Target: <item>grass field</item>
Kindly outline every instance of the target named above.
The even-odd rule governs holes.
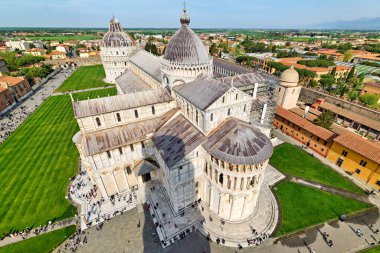
[[[37,253],[46,253],[51,252],[53,248],[55,248],[72,235],[76,230],[76,226],[70,226],[65,228],[51,232],[16,243],[0,248],[0,253],[26,253],[30,252]]]
[[[361,251],[359,252],[362,253],[379,253],[380,251],[380,246],[376,246],[378,247],[373,247],[373,248]]]
[[[50,220],[72,217],[76,210],[65,198],[66,189],[70,178],[76,174],[79,155],[74,144],[71,139],[79,129],[73,115],[71,101],[68,95],[49,97],[32,116],[21,125],[0,147],[0,231],[0,235],[15,230],[21,230],[28,226],[39,226],[46,223]],[[111,90],[105,91],[94,91],[75,94],[78,98],[99,95],[107,95]]]
[[[351,199],[332,194],[287,181],[283,181],[276,185],[275,194],[277,195],[282,211],[282,223],[280,228],[276,235],[279,236],[298,231],[333,219],[337,219],[340,215],[353,213],[370,207],[371,205]]]
[[[73,91],[102,87],[111,86],[113,85],[103,82],[105,75],[104,69],[102,65],[95,65],[93,66],[85,66],[79,67],[61,86],[55,91],[60,92]]]
[[[106,89],[90,91],[86,92],[74,93],[72,94],[75,101],[80,100],[87,100],[88,98],[91,99],[100,97],[104,97],[117,95],[117,89],[113,87],[114,88],[106,88]]]
[[[288,143],[284,143],[276,147],[272,156],[270,159],[270,164],[285,174],[298,177],[309,180],[332,186],[361,194],[365,194],[365,191],[327,166],[322,163],[317,159],[312,157],[306,153],[300,148],[295,146]]]

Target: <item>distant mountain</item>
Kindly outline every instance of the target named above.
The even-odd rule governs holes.
[[[338,21],[323,23],[315,24],[308,27],[308,28],[319,29],[331,29],[352,30],[380,30],[380,17],[376,17],[378,18],[364,18],[355,20],[347,21]]]

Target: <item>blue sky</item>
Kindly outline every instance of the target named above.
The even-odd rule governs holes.
[[[188,0],[188,12],[191,17],[191,27],[196,28],[296,28],[303,27],[313,24],[342,20],[353,20],[361,18],[367,18],[380,17],[380,0],[375,0]],[[174,28],[179,26],[179,18],[182,6],[182,1],[176,0],[0,0],[0,27],[26,27],[106,27],[110,17],[114,14],[121,22],[123,27],[160,28]]]

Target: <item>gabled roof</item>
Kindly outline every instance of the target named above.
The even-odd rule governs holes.
[[[153,138],[154,143],[166,165],[170,168],[174,166],[183,159],[191,152],[202,143],[205,139],[204,135],[195,127],[182,115],[179,115],[173,119],[161,128],[157,132]]]
[[[273,152],[273,147],[269,138],[265,136],[262,132],[251,125],[247,123],[231,117],[220,124],[216,129],[211,132],[203,146],[209,154],[219,159],[233,164],[242,165],[250,165],[262,163],[269,159]]]
[[[256,84],[254,83],[259,83],[259,84],[263,83],[267,83],[269,81],[278,83],[280,80],[276,77],[275,76],[264,73],[263,72],[255,71],[255,72],[228,77],[217,79],[224,83],[232,85],[237,88],[240,88],[250,86]]]
[[[80,139],[80,144],[82,145],[84,152],[87,156],[96,154],[137,142],[147,139],[147,135],[155,132],[159,128],[167,122],[179,109],[173,109],[164,115],[160,117],[126,125],[111,128],[82,135]]]
[[[287,110],[280,106],[277,106],[276,110],[276,114],[279,116],[308,131],[314,135],[324,140],[329,141],[336,136],[336,134],[322,127],[316,125],[308,121],[307,119],[303,118],[292,112]]]
[[[168,102],[173,100],[171,96],[167,90],[161,89],[154,89],[156,90],[151,90],[121,95],[107,97],[94,99],[75,102],[73,104],[75,117],[80,118],[102,114],[107,113],[135,108],[142,106],[150,105],[159,103]]]
[[[137,66],[153,78],[158,82],[161,83],[161,65],[160,58],[143,50],[139,50],[130,58],[130,62]]]
[[[346,147],[355,152],[379,164],[380,164],[380,144],[378,143],[374,143],[355,134],[353,133],[347,132],[335,138],[334,141],[345,147]]]
[[[173,90],[192,104],[201,110],[205,110],[232,88],[231,84],[227,84],[215,79],[208,78],[203,76],[200,76],[192,82],[188,83],[184,83],[173,87]]]
[[[124,73],[115,79],[116,83],[120,88],[122,90],[123,94],[139,92],[153,89],[139,77],[136,74],[129,70],[126,70]]]
[[[26,80],[22,77],[3,76],[0,76],[0,82],[2,82],[6,83],[10,86],[14,86],[17,85],[22,82]]]

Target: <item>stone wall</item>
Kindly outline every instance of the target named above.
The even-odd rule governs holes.
[[[360,105],[361,104],[356,104],[331,95],[326,94],[322,92],[303,87],[302,88],[301,93],[299,99],[299,101],[301,101],[305,103],[314,103],[317,99],[322,98],[326,99],[325,100],[325,101],[353,112],[367,117],[372,119],[380,121],[380,112]]]
[[[100,57],[92,57],[88,58],[72,58],[68,59],[52,60],[48,60],[43,63],[48,64],[56,65],[60,66],[68,62],[73,62],[77,64],[77,66],[84,66],[97,65],[102,64],[101,59]]]

